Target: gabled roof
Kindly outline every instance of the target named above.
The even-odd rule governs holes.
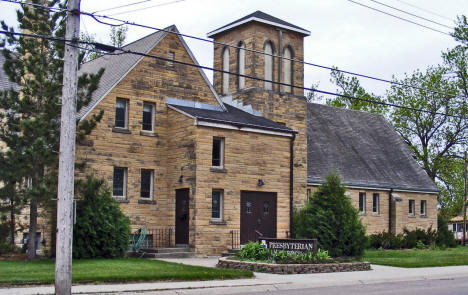
[[[143,56],[132,54],[118,54],[119,50],[112,53],[104,55],[81,65],[79,75],[86,73],[96,73],[102,68],[105,70],[100,80],[98,89],[93,93],[92,98],[89,104],[81,109],[77,115],[79,119],[84,119],[101,100],[143,59]],[[184,40],[179,34],[179,32],[174,24],[162,30],[146,36],[123,47],[124,49],[147,54],[171,31],[175,32],[181,41],[186,50],[196,65],[199,65],[193,54]],[[199,68],[200,73],[223,109],[225,107],[209,81],[203,70]]]
[[[311,32],[307,30],[275,17],[258,10],[253,13],[243,17],[237,20],[219,28],[208,33],[207,36],[212,37],[222,32],[252,21],[255,21],[271,25],[282,28],[309,36]]]
[[[9,78],[4,71],[4,67],[5,59],[4,55],[0,51],[0,91],[3,91],[11,89],[17,91],[19,90],[19,86],[15,83],[10,81]]]
[[[423,169],[414,160],[409,149],[406,144],[384,117],[380,115],[317,104],[308,104],[307,134],[308,148],[308,183],[320,183],[324,181],[325,176],[332,172],[337,172],[340,176],[343,184],[348,186],[428,192],[439,192],[438,188]]]
[[[252,131],[252,129],[258,129],[270,131],[271,134],[279,133],[285,133],[289,136],[296,132],[284,125],[275,122],[260,116],[256,116],[233,106],[226,104],[227,111],[225,111],[216,106],[200,103],[168,98],[166,102],[169,107],[183,114],[191,117],[197,120],[199,125],[204,125],[199,122],[207,122],[215,124],[224,124],[232,126],[239,130]],[[222,125],[213,125],[213,127],[218,127],[222,128]]]

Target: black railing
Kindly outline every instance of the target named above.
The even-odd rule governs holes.
[[[169,227],[162,227],[156,228],[146,227],[146,236],[142,243],[140,248],[144,249],[157,248],[164,248],[174,246],[173,232],[173,228]]]
[[[231,249],[240,249],[240,230],[232,230],[230,231],[231,237]]]

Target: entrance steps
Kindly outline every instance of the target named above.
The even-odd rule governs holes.
[[[222,257],[235,256],[240,249],[229,249],[223,252],[222,253],[221,255]]]
[[[159,248],[149,248],[143,249],[139,252],[128,251],[127,256],[129,257],[133,257],[152,258],[156,259],[161,258],[187,258],[194,257],[194,254],[190,248],[186,245],[176,245],[175,247]]]

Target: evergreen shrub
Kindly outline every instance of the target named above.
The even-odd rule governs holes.
[[[302,238],[309,239],[316,238],[318,241],[318,247],[328,251],[329,255],[333,257],[350,256],[361,256],[365,248],[367,248],[368,240],[365,234],[365,229],[360,220],[357,209],[354,208],[349,199],[345,195],[345,189],[341,182],[340,177],[336,174],[327,175],[325,182],[317,188],[310,201],[306,203],[304,207],[295,213],[294,220],[294,230],[296,238]]]
[[[73,258],[110,258],[123,257],[129,246],[130,234],[130,221],[121,211],[118,203],[112,198],[110,190],[103,179],[97,179],[92,176],[88,176],[85,181],[79,181],[77,185],[77,192],[79,196],[76,209],[77,213],[76,222],[73,235]]]
[[[438,228],[436,242],[438,246],[443,247],[456,247],[457,243],[455,239],[453,231],[449,231],[447,222],[445,218],[439,214],[438,217]]]

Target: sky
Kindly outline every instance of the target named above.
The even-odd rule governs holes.
[[[326,66],[336,66],[341,69],[386,79],[401,78],[417,69],[424,70],[429,66],[441,63],[441,52],[457,45],[452,37],[403,21],[358,5],[347,0],[235,0],[147,0],[140,4],[118,9],[97,12],[142,24],[160,28],[175,24],[181,33],[206,38],[206,33],[253,12],[259,10],[311,31],[311,35],[305,38],[304,51],[304,61]],[[453,27],[457,15],[468,15],[468,0],[378,0],[380,2],[448,26]],[[329,71],[305,65],[305,88],[318,83],[318,89],[327,91],[336,92],[336,86],[331,83]],[[213,44],[186,38],[188,44],[200,64],[211,67],[213,63]],[[82,16],[80,31],[95,35],[98,41],[109,42],[109,27],[99,24],[89,17]],[[82,11],[92,12],[141,1],[141,0],[81,0]],[[445,32],[451,32],[448,28],[428,22],[388,8],[370,0],[353,0]],[[12,26],[15,22],[15,11],[17,4],[0,2],[0,18]],[[361,84],[369,91],[382,95],[390,84],[361,78]],[[154,31],[130,26],[127,37],[129,43]],[[211,71],[206,71],[210,80],[213,75]],[[142,8],[138,11],[130,11]]]

